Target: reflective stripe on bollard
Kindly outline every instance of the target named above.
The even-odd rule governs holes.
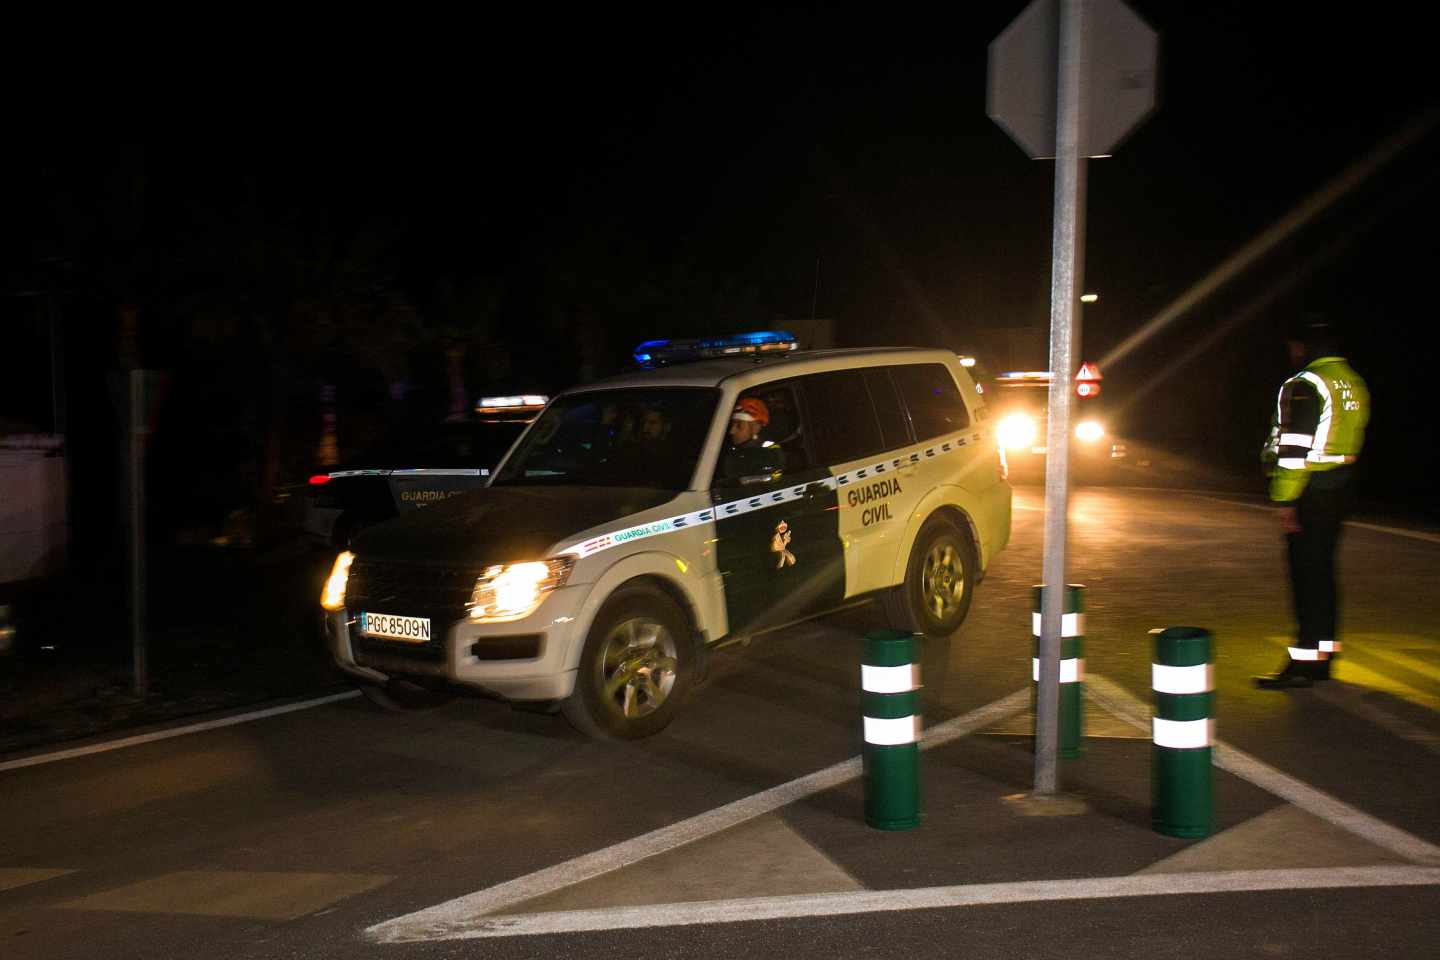
[[[1202,838],[1214,831],[1212,749],[1214,738],[1214,678],[1212,637],[1208,631],[1194,627],[1173,627],[1155,632],[1155,653],[1152,663],[1152,684],[1155,700],[1152,757],[1152,825],[1158,833],[1181,838]]]
[[[920,634],[882,629],[865,635],[861,672],[864,737],[863,761],[866,823],[873,828],[891,830],[910,829],[920,824],[919,743],[922,733],[919,651]]]
[[[1058,727],[1058,756],[1063,759],[1075,759],[1081,755],[1083,731],[1083,687],[1084,673],[1083,638],[1085,627],[1083,597],[1084,585],[1068,584],[1065,591],[1061,628],[1060,685]],[[1039,647],[1042,627],[1043,585],[1035,585],[1033,589],[1032,635],[1035,641],[1035,654],[1032,658],[1032,681],[1038,685],[1040,677]]]

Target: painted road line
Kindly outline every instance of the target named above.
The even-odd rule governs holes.
[[[399,942],[444,938],[483,922],[486,915],[647,859],[745,822],[858,777],[863,772],[860,756],[679,822],[565,862],[424,909],[376,924],[364,932],[378,942]],[[1028,688],[926,730],[921,750],[943,745],[1028,708],[1032,694]]]
[[[1440,848],[1365,813],[1324,792],[1288,775],[1219,740],[1214,742],[1214,765],[1255,785],[1303,810],[1346,830],[1377,846],[1387,849],[1413,862],[1428,865],[1440,865]],[[1086,680],[1089,691],[1094,698],[1112,712],[1143,728],[1150,728],[1150,709],[1119,685],[1102,677],[1092,675]]]
[[[354,690],[342,693],[223,718],[86,746],[57,751],[0,763],[0,772],[45,764],[67,759],[101,753],[249,722],[329,704],[360,696],[360,691]]]
[[[1344,525],[1352,527],[1402,536],[1434,543],[1440,543],[1440,535],[1388,526],[1355,521],[1346,521]]]
[[[1179,873],[948,886],[680,903],[518,915],[482,917],[437,936],[407,939],[467,939],[542,935],[694,925],[839,916],[884,912],[1070,900],[1087,900],[1155,896],[1189,896],[1240,892],[1342,889],[1376,887],[1440,885],[1440,868],[1409,866],[1367,867]]]
[[[1440,535],[1390,526],[1347,520],[1344,525],[1352,527],[1440,544]],[[1259,504],[1249,503],[1191,492],[1190,496],[1215,502],[1257,510],[1272,511],[1276,509],[1276,505],[1272,503]]]

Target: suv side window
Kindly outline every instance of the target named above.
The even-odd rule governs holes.
[[[781,446],[783,452],[786,471],[794,473],[809,466],[803,433],[799,398],[793,380],[765,385],[746,392],[748,396],[756,396],[766,404],[771,419],[759,436],[763,439]]]
[[[786,483],[809,468],[812,461],[807,451],[808,432],[805,428],[802,393],[795,379],[769,383],[747,390],[737,399],[737,403],[752,397],[765,405],[769,420],[756,437],[762,448],[743,451],[733,448],[730,436],[726,437],[712,480],[712,487],[721,488]],[[760,481],[757,477],[774,473],[771,481]]]
[[[832,465],[848,462],[886,449],[880,425],[861,371],[852,370],[807,375],[799,378],[804,387],[813,451],[819,464]]]
[[[951,372],[943,364],[915,364],[889,368],[896,387],[908,408],[918,443],[969,427],[969,414]]]

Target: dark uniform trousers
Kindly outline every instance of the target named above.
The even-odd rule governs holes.
[[[1319,642],[1336,638],[1338,597],[1335,562],[1343,521],[1350,505],[1353,466],[1342,466],[1311,477],[1296,505],[1300,532],[1287,534],[1290,577],[1298,630],[1297,647],[1317,649]]]

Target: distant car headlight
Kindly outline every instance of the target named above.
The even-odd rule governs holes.
[[[574,563],[574,558],[567,557],[553,560],[497,565],[487,568],[477,580],[468,605],[468,613],[471,620],[477,622],[503,622],[517,620],[529,615],[540,605],[546,595],[566,582]]]
[[[1101,422],[1089,420],[1079,423],[1075,430],[1076,438],[1083,442],[1090,443],[1099,441],[1106,434]]]
[[[1002,449],[1013,449],[1031,446],[1036,439],[1037,427],[1034,418],[1024,414],[1011,414],[1000,421],[997,427],[997,439]]]
[[[321,606],[328,611],[338,611],[345,606],[345,595],[349,572],[356,555],[347,550],[338,555],[332,567],[332,571],[322,591]]]

